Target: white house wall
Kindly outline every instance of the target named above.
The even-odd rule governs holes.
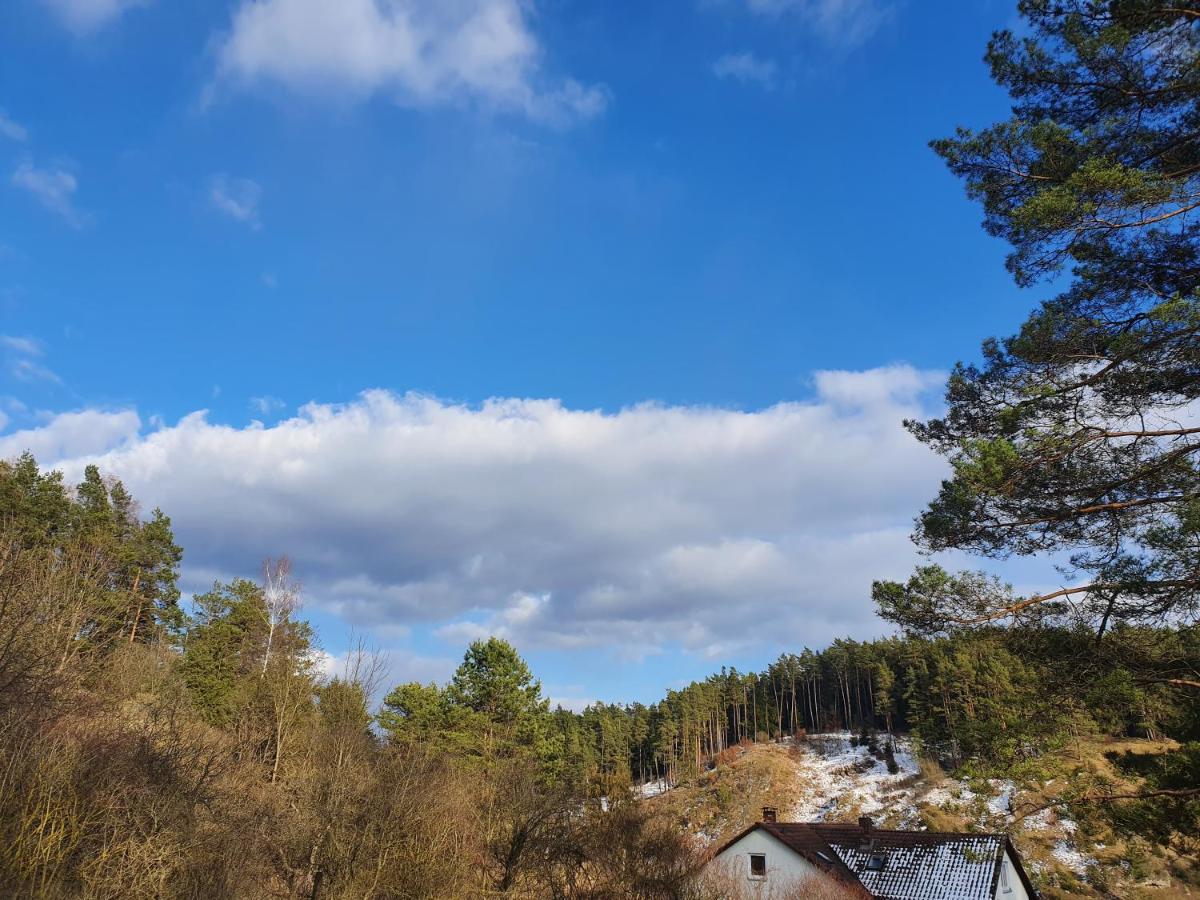
[[[772,896],[779,897],[792,885],[809,877],[825,877],[823,873],[796,852],[762,829],[755,829],[727,848],[710,862],[709,866],[732,879],[746,891],[745,896],[761,900],[769,900]],[[764,854],[767,874],[765,879],[750,877],[750,854]]]
[[[1002,876],[998,879],[994,896],[996,900],[1031,900],[1017,872],[1010,853],[1006,850],[1004,855]]]

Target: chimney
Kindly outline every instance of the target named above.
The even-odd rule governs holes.
[[[873,828],[873,824],[872,819],[868,816],[861,816],[858,821],[859,826],[866,834],[870,834]]]
[[[762,821],[765,823],[777,823],[777,810],[773,807],[762,807]]]

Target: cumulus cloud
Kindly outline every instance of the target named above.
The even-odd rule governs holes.
[[[217,84],[276,84],[297,92],[364,98],[376,93],[389,94],[402,104],[420,107],[469,102],[555,124],[593,117],[604,110],[609,96],[602,86],[587,86],[573,79],[551,80],[542,71],[542,49],[529,24],[529,5],[521,0],[337,0],[243,0],[234,12],[231,28],[217,50]]]
[[[139,416],[133,411],[82,410],[55,415],[48,425],[21,430],[0,437],[0,458],[12,458],[26,451],[31,451],[39,461],[73,458],[83,455],[110,453],[127,447],[138,439],[141,423]]]
[[[258,183],[250,179],[230,177],[224,174],[219,174],[212,177],[209,186],[209,200],[213,208],[225,215],[256,230],[261,227],[260,208],[262,189]]]
[[[840,408],[868,408],[876,406],[889,407],[897,401],[912,402],[924,394],[941,388],[946,379],[945,373],[936,371],[921,371],[905,365],[894,365],[861,371],[829,370],[815,372],[814,379],[818,394],[828,402]]]
[[[69,29],[81,34],[89,33],[113,21],[129,10],[139,6],[147,5],[150,0],[41,0],[44,4],[52,10]]]
[[[870,38],[891,19],[894,13],[894,5],[884,0],[741,0],[747,9],[753,13],[774,18],[791,17],[833,46],[849,48],[862,44]]]
[[[125,480],[147,506],[159,505],[173,517],[192,573],[254,574],[265,555],[291,554],[306,588],[307,602],[366,632],[424,626],[453,644],[488,633],[500,633],[529,648],[614,647],[631,659],[675,646],[711,656],[754,645],[822,643],[835,635],[879,630],[868,599],[871,579],[907,576],[915,557],[907,538],[912,515],[936,489],[943,463],[902,430],[901,419],[929,412],[929,387],[941,377],[900,366],[857,373],[820,372],[814,400],[752,411],[648,404],[613,412],[569,409],[554,400],[496,399],[475,407],[372,390],[346,405],[310,404],[279,424],[230,427],[197,412],[172,425],[140,433],[132,412],[68,413],[35,430],[4,438],[0,451],[9,455],[27,446],[74,477],[91,461]]]
[[[78,186],[77,178],[72,172],[61,166],[52,166],[48,168],[39,168],[27,161],[20,164],[14,172],[11,180],[13,185],[31,194],[42,206],[61,217],[72,226],[78,228],[85,224],[86,218],[74,205],[74,196]]]
[[[750,52],[723,55],[713,63],[712,71],[718,78],[735,80],[745,83],[755,83],[769,90],[773,88],[777,71],[776,63],[771,60],[760,59]]]
[[[28,130],[20,124],[7,116],[4,110],[0,108],[0,136],[18,142],[23,142],[27,140],[28,136]]]

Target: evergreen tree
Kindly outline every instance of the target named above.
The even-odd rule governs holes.
[[[212,590],[193,598],[195,611],[183,642],[184,654],[180,664],[180,671],[193,703],[203,718],[214,724],[228,724],[250,701],[250,689],[264,637],[261,589],[249,580],[237,579],[228,584],[216,583]]]
[[[444,691],[435,684],[424,685],[415,682],[399,685],[389,692],[384,699],[377,721],[392,742],[399,744],[433,741],[448,728],[450,712],[448,701]]]
[[[548,705],[541,695],[541,684],[534,679],[526,663],[509,642],[492,637],[485,640],[477,640],[471,644],[448,686],[447,693],[451,702],[466,707],[483,716],[492,724],[514,725],[531,716],[546,712]]]
[[[1200,3],[1170,0],[1022,0],[1029,37],[999,32],[986,54],[995,79],[1014,99],[1012,118],[976,132],[965,130],[933,145],[984,208],[986,229],[1013,244],[1008,266],[1022,285],[1070,268],[1068,288],[1035,311],[1016,336],[984,343],[982,366],[958,365],[947,387],[947,414],[930,422],[908,424],[917,437],[950,459],[954,473],[918,521],[917,541],[928,550],[962,549],[996,557],[1048,552],[1064,559],[1075,584],[1021,599],[997,589],[877,594],[884,616],[913,625],[906,602],[949,622],[976,623],[1008,616],[1071,613],[1101,634],[1116,621],[1146,622],[1195,615],[1200,597],[1200,430],[1189,418],[1200,392],[1200,178]]]

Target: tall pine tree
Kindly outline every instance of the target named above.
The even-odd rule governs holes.
[[[1011,119],[933,143],[935,149],[983,206],[986,230],[1012,243],[1008,267],[1024,286],[1050,275],[1065,279],[1065,290],[1040,305],[1015,336],[984,343],[982,365],[957,365],[948,383],[946,415],[933,421],[908,423],[915,436],[949,459],[954,472],[917,523],[916,540],[928,550],[960,549],[996,558],[1048,553],[1063,561],[1066,586],[1018,598],[987,578],[951,578],[928,568],[907,585],[879,584],[875,594],[883,615],[915,629],[1053,614],[1069,615],[1102,634],[1116,623],[1193,619],[1200,603],[1200,420],[1196,415],[1200,393],[1200,3],[1176,0],[1022,0],[1029,35],[995,34],[986,55],[994,77],[1014,98]]]

